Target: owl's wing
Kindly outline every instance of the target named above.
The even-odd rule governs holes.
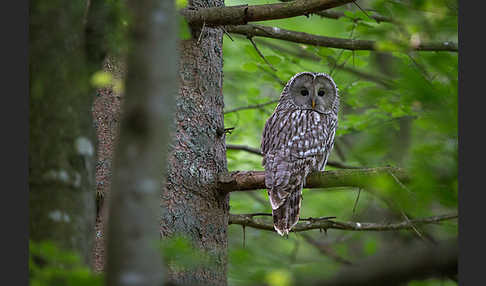
[[[324,146],[325,150],[324,155],[319,163],[318,170],[320,171],[324,171],[329,156],[333,148],[334,144],[335,135],[337,127],[337,117],[330,117],[326,124],[325,124],[324,128],[326,136],[325,135]]]
[[[272,130],[271,127],[275,123],[277,115],[274,112],[271,117],[265,122],[265,124],[262,136],[261,146],[261,150],[263,157],[262,165],[265,166],[266,160],[266,155],[268,152],[270,147],[272,135],[270,134]]]
[[[296,165],[289,156],[285,156],[285,151],[271,151],[266,155],[265,170],[265,183],[269,196],[271,204],[273,209],[280,207],[290,194],[296,189],[301,186],[302,182],[301,181],[302,177],[300,173],[300,169],[295,167]]]

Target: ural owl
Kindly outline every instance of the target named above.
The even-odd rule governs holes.
[[[333,147],[338,118],[339,99],[337,86],[329,75],[322,73],[302,72],[293,76],[287,83],[282,92],[278,104],[270,118],[266,121],[261,146],[265,171],[265,182],[272,208],[273,221],[275,230],[281,235],[286,235],[299,220],[303,186],[308,175],[313,171],[323,171],[330,153]]]

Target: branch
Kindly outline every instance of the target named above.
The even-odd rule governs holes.
[[[251,147],[243,145],[237,145],[227,144],[226,147],[226,149],[233,150],[239,150],[248,152],[254,154],[262,156],[260,155],[262,155],[260,150],[256,148]]]
[[[354,231],[393,231],[405,229],[412,229],[414,225],[425,224],[432,224],[447,220],[455,219],[459,216],[456,214],[450,214],[446,215],[434,216],[427,218],[408,220],[402,222],[385,224],[360,222],[341,222],[328,219],[315,219],[311,218],[305,219],[300,219],[300,221],[290,232],[300,232],[315,229],[336,229]],[[274,231],[273,223],[255,219],[254,216],[259,215],[266,215],[271,216],[271,214],[238,214],[240,215],[230,214],[229,224],[234,224],[247,226],[258,229]]]
[[[277,39],[300,43],[333,48],[352,50],[375,50],[376,41],[337,38],[321,36],[300,32],[287,30],[276,27],[257,25],[240,25],[238,26],[227,26],[226,30],[231,33],[241,34],[252,37],[257,36]],[[458,51],[458,47],[457,43],[451,42],[438,42],[434,43],[422,43],[415,47],[410,47],[411,50],[424,51],[449,51],[456,52]]]
[[[258,109],[267,105],[273,104],[278,102],[279,100],[277,99],[275,100],[270,101],[260,104],[252,105],[236,108],[225,111],[224,114],[226,114],[239,111],[241,110],[252,109]]]
[[[251,43],[255,49],[258,54],[263,60],[273,71],[277,71],[277,69],[269,62],[268,61],[263,54],[258,48],[256,44],[253,40],[252,37],[248,36],[247,37],[247,38]]]
[[[243,145],[237,145],[227,144],[226,147],[227,150],[237,150],[244,151],[261,156],[262,155],[260,150],[259,149]],[[327,165],[338,168],[347,169],[362,169],[362,167],[358,167],[346,165],[339,162],[333,161],[329,161],[328,160]],[[337,146],[336,144],[335,147]]]
[[[342,187],[358,187],[365,188],[371,184],[377,179],[381,177],[390,177],[390,172],[402,181],[407,181],[408,177],[403,169],[392,167],[379,167],[377,168],[355,169],[331,170],[333,171],[314,172],[308,176],[304,188],[319,188]],[[219,186],[221,190],[225,192],[238,191],[247,191],[261,189],[265,189],[265,175],[264,171],[235,171],[235,172],[219,174]]]
[[[181,14],[185,17],[188,23],[192,26],[201,26],[204,24],[208,26],[231,25],[243,25],[249,22],[288,18],[298,16],[306,15],[343,5],[354,1],[350,0],[298,0],[290,2],[248,6],[244,5],[224,7],[198,8],[190,7],[181,10]]]

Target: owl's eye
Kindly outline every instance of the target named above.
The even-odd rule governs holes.
[[[320,90],[319,92],[318,90],[318,96],[322,96],[320,97],[324,96],[325,92],[324,90]]]
[[[303,96],[307,96],[309,93],[309,91],[305,89],[301,90],[301,95]]]

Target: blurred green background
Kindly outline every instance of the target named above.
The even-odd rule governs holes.
[[[358,190],[349,188],[304,190],[300,217],[337,216],[337,220],[375,222],[381,223],[403,221],[400,210],[415,218],[455,212],[457,208],[457,52],[404,52],[400,48],[412,40],[424,42],[457,41],[457,1],[386,1],[358,1],[368,15],[383,15],[391,18],[394,22],[376,22],[352,3],[332,10],[344,12],[346,16],[339,19],[332,19],[315,15],[261,22],[265,25],[330,37],[376,40],[381,50],[377,52],[342,50],[294,43],[273,39],[253,37],[257,47],[276,70],[272,69],[258,54],[249,40],[242,36],[232,34],[233,41],[224,35],[224,97],[226,110],[278,100],[282,87],[294,74],[304,71],[323,72],[331,74],[339,88],[341,106],[335,147],[329,159],[352,166],[375,167],[390,165],[405,168],[413,178],[406,188],[377,186],[378,195],[362,190],[355,207]],[[355,262],[370,256],[393,251],[394,247],[406,245],[421,238],[413,231],[383,232],[355,232],[330,230],[325,233],[318,230],[308,231],[305,235],[291,233],[286,240],[276,233],[246,227],[245,246],[243,246],[243,228],[238,225],[229,225],[229,285],[252,285],[265,280],[271,285],[289,285],[311,276],[324,278],[333,276],[345,263],[341,260]],[[273,103],[259,108],[242,110],[225,114],[225,127],[236,127],[227,138],[227,143],[259,148],[264,124],[277,104]],[[230,202],[232,214],[263,212],[271,213],[266,190],[252,192],[232,193]],[[237,150],[227,150],[229,170],[263,170],[260,156]],[[419,230],[434,240],[441,240],[457,236],[457,224],[454,220],[435,225],[422,226]],[[450,281],[429,280],[409,283],[409,285],[456,285]],[[322,253],[308,241],[309,237],[329,248],[336,255]],[[276,1],[226,1],[226,5],[264,4]],[[326,170],[334,169],[327,165]],[[392,207],[387,200],[394,202]]]
[[[331,10],[344,12],[344,17],[335,19],[314,15],[262,22],[258,24],[331,37],[373,40],[377,43],[377,51],[351,51],[300,44],[260,37],[252,38],[271,66],[264,61],[247,38],[236,34],[223,35],[225,127],[235,129],[225,137],[228,144],[259,148],[264,124],[272,113],[284,84],[295,74],[303,71],[324,72],[332,75],[339,89],[341,104],[335,147],[328,160],[355,167],[375,167],[392,166],[404,168],[412,178],[406,185],[377,182],[374,191],[345,188],[303,190],[301,218],[335,216],[341,221],[386,223],[403,221],[405,212],[408,218],[419,218],[457,212],[458,133],[458,52],[410,52],[405,48],[411,43],[458,41],[457,24],[457,1],[443,0],[371,0],[358,2],[366,13],[351,3]],[[384,232],[358,232],[335,230],[292,233],[284,239],[275,232],[229,225],[228,254],[228,284],[234,286],[265,284],[275,286],[297,285],[310,277],[325,279],[331,277],[344,267],[375,255],[392,254],[396,248],[411,245],[421,240],[435,242],[457,237],[457,220],[451,220],[440,223],[420,226],[417,231],[407,230]],[[91,273],[73,253],[64,253],[51,244],[31,242],[29,261],[31,285],[55,285],[57,280],[68,285],[103,285],[102,277]],[[230,213],[235,214],[271,212],[266,190],[250,192],[232,192],[230,200]],[[163,244],[164,260],[190,267],[204,262],[204,256],[193,250],[183,238],[175,238]],[[120,1],[106,1],[116,12],[113,33],[108,43],[113,50],[123,53],[127,46],[124,36],[127,24],[126,14]],[[244,170],[262,170],[261,156],[239,150],[228,149],[227,154],[229,171]],[[457,285],[453,280],[412,281],[407,285]],[[279,1],[232,1],[225,1],[226,6],[275,3]],[[378,22],[368,16],[385,15],[391,22]],[[231,112],[235,108],[268,103],[264,106]],[[188,36],[187,28],[181,20],[181,39]],[[177,0],[178,6],[183,7],[188,2]],[[330,165],[325,170],[334,170]]]

